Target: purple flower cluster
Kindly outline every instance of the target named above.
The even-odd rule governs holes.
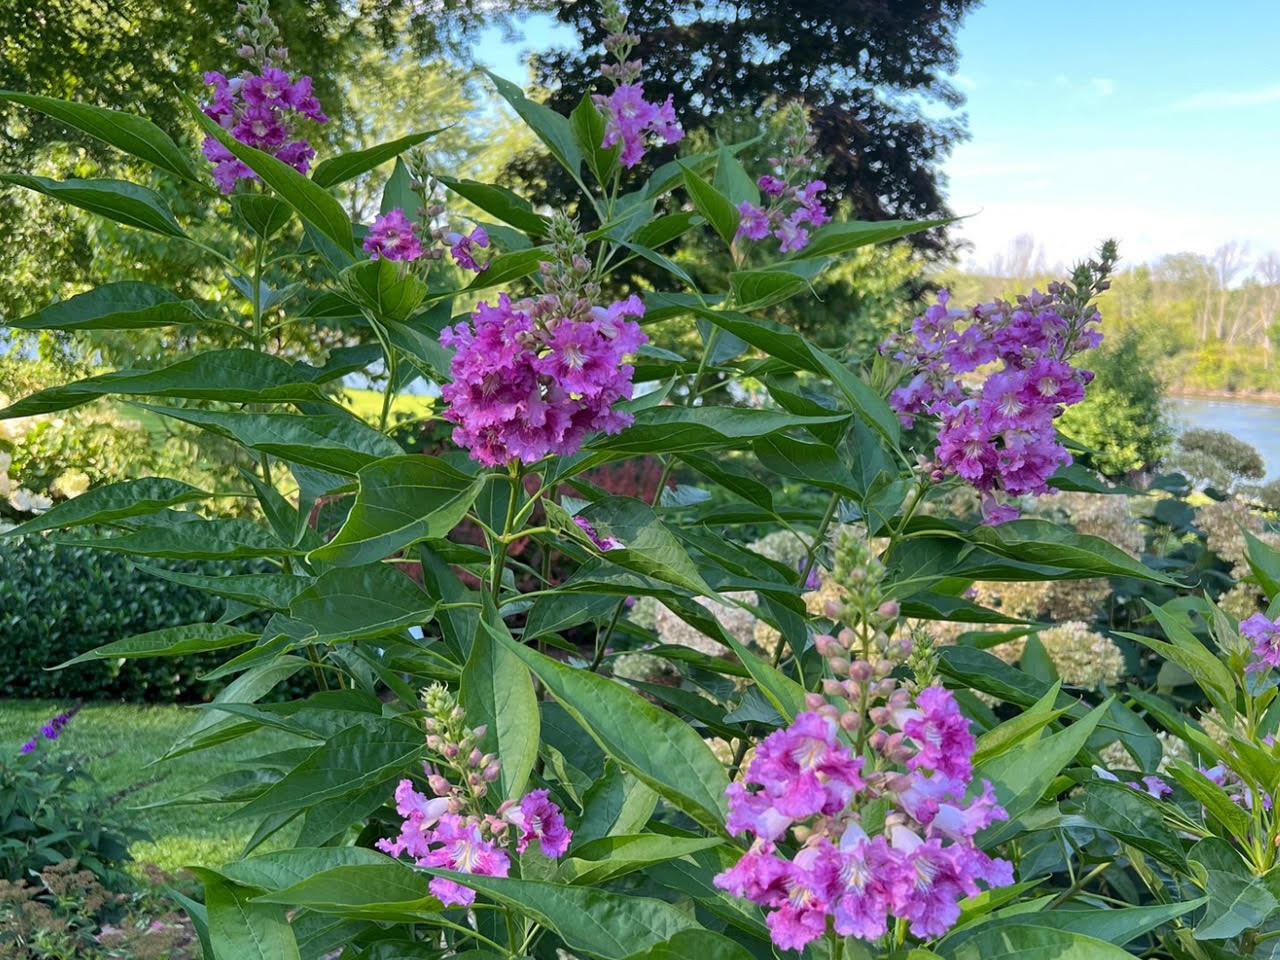
[[[813,180],[798,188],[774,176],[766,175],[759,178],[758,185],[768,200],[764,208],[743,200],[738,206],[740,222],[734,239],[762,240],[771,233],[780,243],[780,251],[785,253],[803,249],[809,242],[809,227],[818,227],[832,220],[818,196],[827,187],[823,180]],[[780,162],[776,157],[770,161],[776,164]]]
[[[488,263],[476,261],[476,250],[489,248],[489,236],[482,226],[477,226],[468,234],[461,234],[457,232],[446,233],[442,238],[444,243],[450,247],[450,253],[456,263],[461,267],[479,274],[487,269]]]
[[[248,71],[230,78],[219,72],[211,71],[204,74],[205,84],[213,88],[213,100],[203,108],[205,113],[240,142],[270,154],[302,173],[307,172],[315,152],[307,140],[294,137],[293,120],[303,116],[322,124],[328,121],[312,91],[312,80],[308,75],[294,81],[283,68],[266,64],[259,73]],[[257,175],[214,137],[206,137],[201,147],[205,157],[215,164],[214,179],[222,193],[230,193],[239,179],[257,179]]]
[[[49,741],[56,741],[62,731],[80,710],[80,706],[78,703],[69,710],[58,714],[40,728],[39,734]],[[23,754],[33,753],[39,746],[39,736],[34,736],[22,745],[19,751]]]
[[[1272,621],[1262,614],[1255,614],[1240,622],[1239,627],[1241,635],[1253,643],[1252,654],[1256,659],[1245,668],[1249,672],[1256,672],[1275,667],[1280,667],[1280,621]]]
[[[423,765],[432,797],[417,791],[410,779],[401,780],[395,792],[396,810],[403,819],[398,836],[377,841],[376,846],[394,858],[407,853],[417,866],[444,869],[478,875],[507,877],[511,859],[505,847],[514,842],[517,853],[524,853],[534,839],[545,856],[557,859],[566,852],[572,838],[561,813],[545,789],[530,791],[518,801],[506,801],[492,814],[483,809],[488,786],[500,776],[501,764],[497,756],[482,754],[477,744],[484,738],[485,728],[465,729],[465,713],[441,684],[424,689],[426,744],[455,775],[456,783],[428,764]],[[429,882],[430,892],[446,905],[470,906],[476,897],[474,891],[450,879],[436,877]]]
[[[938,293],[938,302],[913,321],[911,335],[894,337],[880,348],[908,366],[909,382],[890,394],[890,402],[908,428],[920,414],[938,418],[940,425],[935,453],[938,479],[947,474],[957,474],[984,495],[983,508],[987,523],[998,523],[1018,517],[1018,508],[997,501],[997,494],[1016,496],[1049,493],[1048,479],[1059,467],[1071,463],[1071,457],[1057,439],[1053,422],[1066,406],[1080,402],[1093,373],[1071,366],[1070,357],[1101,342],[1096,308],[1079,308],[1054,294],[1034,291],[1011,304],[1000,299],[962,311],[949,309],[947,292]]]
[[[377,847],[395,858],[407,852],[417,866],[439,868],[478,875],[507,877],[511,860],[503,845],[514,839],[517,853],[523,853],[535,838],[544,856],[558,858],[567,851],[571,837],[558,806],[548,798],[548,790],[530,791],[519,802],[507,801],[496,814],[466,813],[466,801],[437,773],[430,774],[432,787],[445,793],[430,798],[414,789],[412,780],[401,780],[395,794],[397,812],[404,818],[397,838],[377,840]],[[450,879],[436,877],[429,882],[430,892],[446,905],[470,906],[476,897],[474,891]]]
[[[993,887],[1013,882],[1011,864],[987,856],[974,844],[974,834],[1004,816],[988,782],[968,801],[975,741],[952,695],[941,687],[927,686],[912,695],[906,687],[870,661],[847,659],[853,638],[847,629],[838,637],[819,637],[819,648],[844,680],[827,680],[825,691],[856,709],[839,710],[821,695],[809,694],[809,710],[762,742],[742,781],[729,786],[727,830],[752,837],[751,846],[736,865],[715,877],[716,886],[765,906],[772,939],[778,947],[799,949],[825,932],[830,917],[837,933],[870,941],[884,935],[892,918],[905,920],[913,936],[929,939],[944,934],[959,917],[958,899],[979,893],[979,881]],[[846,745],[846,731],[858,731],[865,756]],[[800,846],[793,855],[788,839]]]
[[[628,168],[635,166],[642,158],[645,148],[645,134],[650,133],[667,145],[676,143],[685,136],[677,120],[671,95],[661,105],[645,101],[642,82],[619,84],[609,96],[594,95],[593,100],[605,119],[605,132],[601,147],[607,149],[621,142],[620,161]]]
[[[456,425],[452,439],[469,450],[472,458],[487,466],[503,465],[517,459],[532,463],[550,454],[571,455],[592,432],[617,433],[632,422],[631,414],[612,408],[618,400],[631,398],[633,367],[622,361],[648,340],[636,322],[625,317],[641,318],[645,307],[636,295],[602,308],[583,303],[567,311],[560,297],[548,294],[514,303],[504,292],[495,304],[480,303],[470,322],[443,330],[440,341],[455,350],[450,369],[452,381],[441,389],[448,408],[443,415]]]
[[[412,223],[408,218],[402,208],[396,207],[376,218],[363,242],[363,249],[374,259],[384,259],[396,261],[413,261],[422,256],[423,250]]]

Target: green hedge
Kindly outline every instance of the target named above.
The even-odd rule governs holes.
[[[121,556],[95,550],[58,545],[37,534],[0,542],[0,697],[114,699],[144,702],[208,699],[215,691],[198,677],[221,662],[217,655],[91,662],[55,672],[45,669],[108,642],[166,627],[215,619],[222,613],[222,602],[187,587],[161,580],[137,570]],[[175,570],[210,572],[208,565],[152,561]]]

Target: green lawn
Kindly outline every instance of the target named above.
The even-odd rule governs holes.
[[[162,778],[120,801],[125,812],[153,837],[153,841],[135,843],[131,851],[136,861],[150,863],[170,871],[186,865],[215,865],[237,857],[253,828],[249,821],[225,818],[226,808],[204,804],[179,805],[139,810],[134,809],[181,794],[239,766],[238,762],[271,750],[299,745],[297,740],[284,733],[262,732],[203,751],[149,766],[190,726],[199,708],[158,705],[130,705],[114,703],[89,703],[67,727],[55,748],[92,757],[86,768],[110,794],[143,781]],[[0,700],[0,749],[15,750],[67,704],[50,701]]]

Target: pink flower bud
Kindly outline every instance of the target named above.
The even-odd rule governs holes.
[[[485,767],[482,773],[483,779],[487,782],[493,782],[497,780],[501,773],[501,764],[495,761]]]
[[[481,767],[483,756],[481,752],[478,748],[473,748],[468,756],[467,761],[468,765],[472,767]]]
[[[451,743],[445,743],[440,751],[444,757],[451,760],[456,759],[460,752],[457,744]]]
[[[452,786],[446,778],[437,773],[433,773],[428,778],[428,784],[432,791],[438,796],[448,796],[452,790]]]
[[[817,710],[827,703],[822,695],[817,693],[807,693],[805,697],[805,704],[807,709],[812,710]]]
[[[900,608],[899,604],[895,601],[890,600],[885,602],[880,605],[877,611],[881,617],[888,619],[893,619],[899,616]]]
[[[840,721],[840,726],[846,731],[850,732],[858,730],[862,723],[862,716],[855,711],[849,710],[841,714]]]

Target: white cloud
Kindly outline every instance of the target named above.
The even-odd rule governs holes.
[[[1114,83],[1112,79],[1101,77],[1090,78],[1090,84],[1093,89],[1099,96],[1104,97],[1111,96],[1114,91]]]
[[[1273,102],[1280,101],[1280,84],[1270,87],[1253,90],[1229,91],[1203,91],[1175,104],[1173,108],[1179,110],[1257,106]]]
[[[971,77],[963,73],[956,73],[952,78],[955,85],[965,91],[972,92],[978,88],[978,82]]]

